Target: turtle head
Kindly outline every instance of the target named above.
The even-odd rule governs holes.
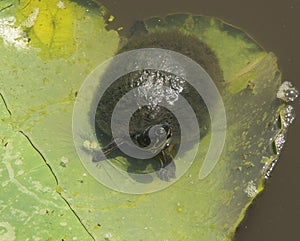
[[[172,137],[172,129],[168,123],[164,123],[164,124],[154,126],[149,129],[147,134],[149,135],[150,139],[154,142],[154,146],[160,147],[161,145],[165,145],[162,143],[166,143],[166,144],[170,142],[170,138]]]
[[[140,146],[143,147],[147,147],[150,151],[152,150],[154,151],[158,149],[158,148],[162,149],[167,148],[171,140],[172,134],[172,130],[171,126],[167,123],[162,123],[164,124],[159,124],[147,127],[144,132],[135,136],[136,143]]]

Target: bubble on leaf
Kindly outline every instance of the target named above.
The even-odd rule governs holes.
[[[282,83],[282,84],[279,88],[279,89],[277,93],[277,98],[281,99],[286,102],[292,102],[298,97],[299,93],[299,91],[295,88],[291,82],[286,81]]]

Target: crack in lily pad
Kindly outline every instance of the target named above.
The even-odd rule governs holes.
[[[19,132],[13,129],[9,122],[9,114],[3,101],[0,101],[0,114],[1,118],[0,125],[0,134],[1,138],[0,153],[0,175],[1,185],[0,208],[1,217],[0,226],[0,240],[22,240],[31,239],[36,240],[40,239],[55,240],[59,240],[67,238],[77,238],[80,240],[84,240],[88,237],[82,228],[80,228],[80,224],[68,207],[56,191],[56,182],[49,170],[40,156],[32,147],[26,138]],[[26,230],[24,233],[24,226]]]
[[[35,151],[38,152],[38,153],[43,160],[50,171],[55,180],[55,181],[57,185],[59,184],[56,176],[51,167],[47,162],[47,161],[43,155],[33,143],[27,135],[22,131],[20,131],[21,134],[26,137],[26,138],[29,142]],[[82,225],[83,227],[92,238],[94,238],[93,237],[89,231],[87,229],[84,224],[83,224],[78,216],[74,210],[68,202],[61,194],[60,188],[58,185],[56,189],[57,192],[60,196],[66,203],[67,205],[74,214],[75,216]]]

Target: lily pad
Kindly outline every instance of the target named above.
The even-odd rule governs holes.
[[[60,240],[68,238],[73,238],[81,240],[85,240],[89,238],[89,234],[84,229],[81,224],[79,219],[75,218],[72,210],[56,190],[57,186],[56,178],[51,169],[38,151],[36,151],[25,134],[15,129],[9,124],[11,119],[2,99],[0,104],[1,116],[0,128],[1,144],[0,148],[1,152],[0,174],[1,180],[1,188],[0,209],[1,213],[0,230],[0,239],[4,241],[33,239],[37,240],[41,239],[46,240]]]
[[[132,195],[111,190],[95,180],[82,165],[74,147],[72,132],[72,112],[78,89],[87,76],[96,66],[117,53],[120,38],[116,31],[106,31],[104,18],[101,12],[91,11],[73,2],[63,1],[64,5],[57,6],[51,1],[32,1],[28,4],[15,5],[5,10],[5,16],[0,16],[0,28],[24,33],[10,42],[3,34],[0,49],[2,57],[0,61],[1,124],[0,128],[2,147],[1,170],[0,174],[3,191],[0,200],[1,219],[0,224],[4,231],[0,233],[5,240],[46,239],[50,239],[111,240],[231,240],[237,226],[242,219],[249,204],[262,189],[266,170],[278,156],[272,149],[272,141],[282,127],[277,125],[280,111],[284,106],[275,96],[281,83],[281,77],[274,54],[266,52],[242,31],[217,19],[205,16],[179,15],[172,15],[162,19],[155,18],[144,21],[147,31],[152,32],[174,29],[197,36],[213,50],[218,58],[224,75],[224,82],[215,83],[223,99],[227,118],[227,133],[224,150],[213,171],[205,179],[199,179],[199,172],[210,142],[210,133],[201,140],[196,160],[179,181],[162,191],[149,194]],[[33,25],[23,25],[32,15]],[[14,212],[21,218],[13,217]],[[36,8],[39,12],[35,17]],[[11,19],[6,18],[10,14]]]

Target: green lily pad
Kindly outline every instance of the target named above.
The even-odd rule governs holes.
[[[68,238],[72,238],[80,240],[85,240],[89,238],[89,234],[84,229],[78,219],[74,217],[74,213],[67,203],[59,194],[56,190],[57,184],[55,177],[40,153],[35,150],[24,134],[15,129],[9,124],[11,119],[2,99],[0,105],[1,117],[0,128],[1,144],[0,149],[1,157],[0,168],[1,188],[0,209],[1,213],[0,228],[0,240],[6,241],[15,240],[37,239],[50,240],[60,240]]]
[[[0,127],[2,150],[0,177],[3,189],[0,200],[1,226],[0,236],[5,240],[41,239],[120,240],[231,240],[237,226],[242,219],[249,204],[263,188],[265,171],[272,161],[278,157],[272,150],[270,141],[280,130],[277,121],[283,105],[275,96],[282,80],[274,54],[266,52],[242,31],[219,20],[211,17],[186,15],[173,15],[160,20],[156,18],[144,21],[148,32],[162,31],[175,28],[184,33],[192,33],[209,46],[217,54],[224,76],[224,82],[216,83],[224,102],[227,118],[227,135],[224,149],[220,159],[211,173],[205,179],[199,179],[198,175],[210,142],[210,134],[203,138],[194,163],[179,181],[162,191],[149,194],[134,195],[121,193],[111,190],[95,180],[82,165],[78,157],[73,143],[72,130],[72,111],[77,92],[88,74],[99,64],[117,53],[120,38],[116,31],[106,31],[102,12],[89,11],[84,7],[68,1],[63,1],[64,7],[58,6],[50,1],[31,1],[27,7],[17,6],[5,10],[0,27],[13,31],[17,29],[25,34],[9,41],[2,33],[0,69],[1,119]],[[14,23],[4,21],[8,14],[15,17]],[[33,25],[22,24],[32,16]],[[35,18],[35,9],[41,9]],[[13,217],[14,212],[19,218]],[[60,12],[67,11],[66,15]]]

